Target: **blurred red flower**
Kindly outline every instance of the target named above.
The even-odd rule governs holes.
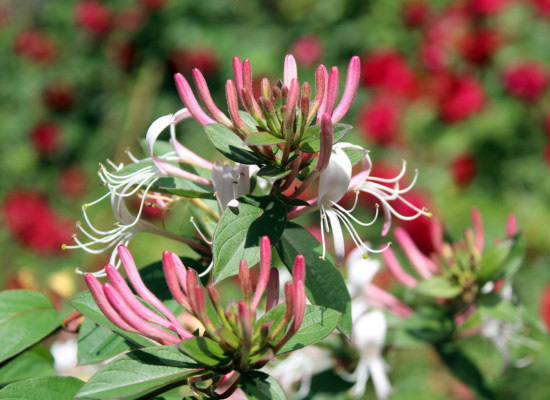
[[[449,58],[449,53],[444,47],[439,44],[435,43],[427,43],[422,45],[420,49],[420,58],[423,64],[428,70],[433,71],[441,71],[447,66]]]
[[[469,10],[475,13],[486,15],[496,14],[501,11],[506,5],[508,1],[506,0],[468,0],[467,6]]]
[[[305,67],[310,67],[314,66],[318,63],[322,56],[323,52],[322,45],[320,41],[317,37],[310,35],[305,35],[298,38],[293,44],[291,48],[291,52],[294,56],[298,64]]]
[[[367,55],[362,58],[361,71],[361,83],[367,87],[380,88],[394,94],[409,96],[414,94],[415,86],[415,77],[411,69],[402,56],[397,51],[391,50],[378,50]]]
[[[115,64],[120,68],[125,69],[129,69],[134,63],[136,59],[138,53],[137,49],[134,44],[130,42],[125,40],[115,41],[109,44],[108,51],[108,56],[112,61]]]
[[[57,183],[59,191],[65,196],[70,197],[79,197],[83,195],[86,191],[89,185],[88,178],[86,174],[79,166],[74,165],[65,168],[61,172],[58,178]]]
[[[111,26],[112,18],[111,12],[105,4],[99,1],[93,0],[82,0],[76,4],[74,11],[74,16],[76,24],[90,33],[98,37],[102,37],[107,34]]]
[[[375,144],[386,145],[393,143],[397,139],[400,128],[400,124],[401,112],[396,101],[388,97],[380,96],[375,98],[361,109],[358,119],[358,125],[360,130],[367,141]]]
[[[30,139],[33,146],[40,156],[45,157],[50,156],[58,152],[61,146],[62,140],[61,136],[62,134],[61,128],[56,122],[40,122],[35,125],[30,134]]]
[[[16,53],[20,56],[38,62],[46,64],[51,62],[55,58],[56,48],[54,44],[46,33],[38,30],[28,29],[21,32],[16,36],[14,45]]]
[[[164,5],[166,1],[167,0],[141,0],[142,4],[153,10],[157,10],[161,9]]]
[[[544,17],[549,18],[550,18],[550,0],[530,0],[530,1],[536,9],[538,15],[539,13],[544,15]]]
[[[406,1],[403,5],[402,14],[405,25],[411,28],[415,28],[422,27],[428,20],[430,12],[429,5],[425,1],[421,0],[412,0]]]
[[[485,94],[481,85],[474,77],[466,75],[459,76],[450,74],[444,74],[434,77],[435,81],[433,86],[435,98],[438,103],[440,117],[447,122],[452,123],[463,120],[482,109],[485,101]]]
[[[205,77],[215,75],[219,70],[219,58],[217,54],[214,50],[207,48],[198,48],[186,49],[178,48],[172,50],[169,55],[168,60],[169,65],[174,72],[188,73],[192,71],[193,67],[199,69]]]
[[[453,159],[450,166],[453,179],[456,185],[460,187],[466,187],[472,182],[476,175],[477,171],[476,164],[476,160],[474,156],[470,154],[462,154]]]
[[[50,83],[43,91],[43,99],[46,105],[51,108],[58,111],[63,111],[67,110],[71,108],[74,102],[74,91],[72,85],[66,81],[62,80],[58,80]]]
[[[61,245],[71,240],[73,222],[69,220],[58,216],[50,207],[46,199],[41,193],[31,190],[15,190],[8,194],[2,205],[2,216],[7,230],[24,246],[38,254],[42,255],[61,254],[62,250]]]
[[[114,23],[113,24],[115,29],[127,32],[132,33],[136,32],[142,28],[146,20],[146,11],[142,6],[136,5],[138,6],[131,6],[124,9],[119,12],[114,19]]]
[[[500,39],[496,31],[489,30],[480,30],[475,32],[471,32],[462,38],[461,45],[461,53],[465,59],[474,64],[483,64],[489,61],[497,50],[500,44]]]
[[[517,98],[526,102],[531,102],[535,100],[544,93],[548,86],[548,72],[546,68],[542,63],[532,61],[530,62],[522,62],[508,68],[503,74],[504,86],[509,94]]]

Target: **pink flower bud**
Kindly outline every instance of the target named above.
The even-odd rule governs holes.
[[[202,109],[198,103],[194,95],[190,86],[184,76],[180,73],[176,73],[174,77],[177,89],[179,94],[182,101],[186,106],[189,110],[193,117],[202,125],[211,124],[216,123],[216,121],[209,117]]]
[[[230,128],[231,129],[233,125],[232,123],[226,116],[215,104],[211,96],[206,82],[202,74],[199,70],[195,68],[192,72],[194,77],[195,85],[198,91],[200,97],[204,105],[210,114],[220,123]]]
[[[354,56],[351,60],[348,68],[345,89],[342,98],[340,102],[334,111],[332,115],[332,122],[335,123],[341,120],[345,115],[348,111],[352,103],[358,88],[360,77],[360,60],[358,56]]]
[[[269,278],[270,272],[272,254],[270,241],[268,236],[263,236],[260,240],[260,274],[254,295],[251,305],[251,311],[256,309],[267,286]]]

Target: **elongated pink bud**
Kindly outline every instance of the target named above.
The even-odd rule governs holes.
[[[358,56],[354,56],[350,61],[349,66],[347,72],[346,83],[342,97],[339,104],[334,111],[332,115],[332,122],[336,123],[342,119],[349,110],[354,98],[357,91],[359,85],[360,73],[360,60]]]
[[[230,79],[226,81],[226,96],[228,108],[229,113],[233,122],[238,129],[237,133],[240,133],[241,138],[244,138],[245,135],[249,135],[250,133],[249,129],[246,126],[239,113],[239,107],[238,100],[235,87],[235,83]]]
[[[163,269],[168,287],[172,295],[180,305],[190,311],[191,310],[189,302],[186,296],[181,289],[176,268],[178,268],[175,263],[176,258],[179,260],[178,256],[168,251],[163,251]],[[185,273],[181,274],[184,275]]]
[[[287,54],[285,58],[284,67],[283,84],[289,88],[293,79],[297,79],[297,67],[295,59],[292,54]]]
[[[106,265],[105,271],[113,287],[120,295],[129,306],[134,313],[141,318],[147,321],[156,323],[158,325],[170,329],[171,323],[146,307],[136,298],[120,273],[111,265]]]
[[[407,232],[402,228],[399,227],[394,230],[394,235],[413,266],[415,269],[423,279],[430,279],[433,275],[431,271],[437,269],[432,260],[423,255]]]
[[[177,330],[178,334],[183,338],[188,338],[193,336],[191,333],[182,328],[178,320],[175,316],[143,283],[133,259],[128,249],[123,244],[118,247],[119,256],[128,277],[132,285],[140,297],[159,311],[171,322]]]
[[[293,79],[290,84],[289,89],[289,93],[286,105],[286,114],[284,124],[284,135],[287,139],[287,146],[291,145],[291,140],[293,139],[294,131],[294,122],[296,114],[296,108],[298,103],[299,95],[299,82],[295,79]]]
[[[518,231],[517,226],[517,220],[515,215],[513,214],[512,214],[508,216],[506,228],[506,233],[507,237],[511,238],[515,236],[516,235]]]
[[[175,137],[175,130],[173,130],[174,134],[172,136],[172,143],[178,155],[184,162],[198,166],[204,168],[208,170],[212,170],[212,163],[209,161],[199,156],[180,143]]]
[[[249,304],[252,296],[252,284],[250,279],[248,265],[245,259],[240,261],[239,268],[239,277],[242,291],[246,302]]]
[[[207,313],[205,297],[203,289],[198,283],[195,287],[195,293],[196,307],[195,311],[200,317],[201,322],[206,326],[212,325],[208,317]]]
[[[279,289],[280,285],[279,278],[279,274],[277,268],[271,268],[267,288],[266,312],[272,309],[276,305],[278,304],[279,298]]]
[[[194,313],[196,313],[197,303],[195,288],[197,285],[198,279],[196,271],[190,268],[187,271],[187,291],[186,291],[191,308]]]
[[[95,301],[103,314],[115,325],[119,328],[131,332],[138,333],[138,331],[124,321],[110,304],[105,295],[101,284],[95,276],[91,274],[86,274],[85,277],[86,282]]]
[[[284,288],[285,296],[286,310],[284,318],[285,321],[290,321],[294,311],[294,305],[295,301],[294,296],[294,285],[290,282],[286,282]]]
[[[330,114],[325,113],[321,119],[320,138],[320,149],[317,161],[314,170],[321,172],[328,166],[330,159],[332,151],[333,143],[333,127]]]
[[[339,72],[337,67],[332,67],[329,75],[328,82],[326,101],[324,107],[323,113],[328,113],[332,115],[336,101],[338,93],[339,77]]]
[[[295,260],[292,273],[294,282],[305,282],[306,265],[304,256],[302,255],[297,255],[295,259]]]
[[[372,284],[368,284],[366,290],[367,302],[372,306],[377,308],[384,309],[398,316],[406,318],[410,316],[414,311],[407,305],[402,302],[391,294],[383,290]]]
[[[241,89],[244,87],[243,76],[243,65],[239,57],[234,57],[233,60],[233,68],[237,92],[240,96]]]
[[[106,297],[111,305],[127,323],[133,327],[140,333],[156,340],[163,344],[174,344],[178,343],[182,340],[143,320],[133,313],[129,306],[115,289],[109,284],[107,283],[102,286]]]
[[[475,243],[477,250],[481,253],[483,252],[484,242],[484,233],[481,214],[477,208],[473,208],[471,212],[471,216],[473,221],[475,237]]]
[[[311,120],[317,111],[317,123],[320,123],[321,118],[324,113],[325,106],[327,94],[328,78],[328,74],[325,66],[321,64],[318,67],[316,71],[316,96],[308,117],[308,120]]]
[[[245,89],[249,92],[253,109],[256,114],[263,118],[263,114],[262,113],[259,106],[254,98],[253,93],[252,78],[252,74],[250,62],[247,58],[243,62],[243,84]]]
[[[170,163],[163,160],[156,156],[152,156],[153,160],[158,169],[164,174],[169,176],[178,177],[203,185],[212,186],[211,180],[189,172],[177,167]]]
[[[441,253],[443,246],[443,228],[439,220],[433,217],[430,224],[430,234],[432,243],[436,253]]]
[[[305,309],[306,299],[304,282],[303,280],[299,280],[294,283],[294,296],[295,300],[294,305],[294,318],[292,326],[292,331],[297,332],[303,320]]]
[[[408,287],[414,288],[417,284],[417,280],[407,273],[402,267],[391,248],[387,248],[384,252],[381,253],[387,267],[392,275],[402,284]]]
[[[217,122],[209,117],[202,109],[198,103],[194,95],[190,86],[184,76],[179,73],[175,73],[175,81],[178,92],[182,101],[188,109],[194,118],[202,125],[211,124]]]
[[[211,96],[205,79],[201,72],[196,68],[192,72],[197,90],[202,101],[205,107],[215,120],[232,129],[233,125],[231,121],[227,117],[215,104]]]
[[[271,264],[272,256],[271,246],[270,241],[268,236],[263,236],[260,240],[260,274],[251,305],[251,310],[255,310],[257,307],[266,288],[268,283]]]
[[[246,347],[250,348],[251,343],[252,339],[252,326],[251,313],[249,309],[247,304],[243,301],[239,301],[238,306],[239,318],[243,334],[244,343]]]

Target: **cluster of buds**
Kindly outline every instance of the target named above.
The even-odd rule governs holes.
[[[466,229],[464,240],[451,243],[445,242],[442,225],[434,219],[431,225],[431,235],[435,251],[428,256],[421,252],[407,232],[399,227],[394,230],[395,238],[419,277],[414,277],[403,268],[392,249],[388,249],[382,254],[389,271],[401,284],[414,290],[421,294],[428,294],[437,298],[438,304],[445,304],[455,318],[455,323],[460,326],[476,308],[475,302],[481,293],[488,293],[498,288],[498,281],[494,281],[484,270],[484,233],[480,212],[476,209],[472,210],[473,229]],[[408,317],[413,313],[413,309],[392,295],[374,285],[369,284],[367,290],[368,301],[373,306],[384,309],[403,317]],[[508,240],[512,240],[517,234],[516,217],[512,215],[508,218],[506,232]],[[499,262],[504,263],[505,256]]]
[[[313,153],[303,154],[298,148],[301,142],[307,138],[308,127],[313,123],[320,125],[321,150],[311,178],[307,180],[307,184],[311,183],[328,164],[333,138],[333,125],[343,118],[349,109],[358,87],[360,74],[360,59],[356,56],[351,59],[348,70],[345,88],[340,102],[336,104],[338,94],[339,76],[338,67],[332,67],[329,73],[323,64],[318,67],[315,75],[316,93],[313,99],[311,85],[305,81],[301,86],[297,78],[297,68],[295,59],[291,54],[285,57],[283,81],[273,85],[267,77],[261,80],[261,95],[256,100],[253,95],[251,66],[249,60],[242,61],[236,56],[233,61],[233,65],[235,80],[228,79],[225,85],[229,117],[214,104],[204,77],[197,68],[192,71],[197,92],[208,114],[201,108],[187,80],[179,73],[175,75],[176,85],[181,98],[193,117],[202,125],[219,123],[232,131],[239,137],[267,164],[272,164],[290,171],[283,182],[279,181],[276,186],[282,191],[289,188],[299,172],[309,165]],[[256,126],[252,127],[246,123],[239,111],[239,100],[243,108],[252,118]],[[258,133],[268,138],[266,145],[256,139]],[[305,189],[306,186],[296,191],[295,197]]]
[[[168,287],[175,300],[184,308],[186,313],[196,319],[202,325],[198,330],[203,336],[216,342],[230,361],[224,367],[225,374],[239,373],[263,367],[299,329],[305,313],[305,261],[303,256],[297,255],[293,268],[293,281],[286,283],[284,288],[286,308],[282,319],[275,321],[258,317],[258,307],[266,292],[265,313],[279,304],[279,274],[277,269],[271,267],[271,246],[268,236],[263,236],[260,245],[260,271],[258,281],[254,291],[246,260],[240,263],[239,278],[243,299],[237,302],[231,300],[224,310],[217,289],[211,284],[205,288],[214,311],[209,314],[204,289],[195,270],[185,267],[177,255],[166,250],[163,254],[163,269]],[[144,285],[129,250],[123,244],[117,249],[129,281],[139,296],[150,308],[145,305],[135,296],[123,277],[112,265],[106,265],[105,271],[110,283],[101,284],[93,274],[86,274],[85,279],[97,304],[105,316],[120,329],[138,334],[158,344],[167,345],[177,344],[195,336],[178,321],[178,318]]]

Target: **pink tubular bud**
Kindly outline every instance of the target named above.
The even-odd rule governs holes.
[[[249,271],[247,262],[244,259],[240,261],[239,268],[239,277],[242,291],[246,302],[249,304],[252,296],[252,286],[249,274]]]
[[[172,324],[155,313],[145,306],[136,298],[120,273],[111,265],[106,265],[105,271],[113,287],[120,295],[129,306],[134,314],[147,321],[156,323],[158,325],[170,329]]]
[[[243,333],[243,337],[245,345],[249,348],[251,344],[252,338],[252,318],[250,310],[247,304],[243,301],[239,301],[238,306],[239,318],[241,326]]]
[[[414,288],[417,284],[417,280],[410,275],[405,271],[403,269],[396,257],[392,249],[388,247],[388,249],[381,253],[387,267],[392,275],[402,284],[408,287]]]
[[[312,107],[308,116],[308,121],[312,119],[315,113],[317,112],[317,123],[320,123],[321,118],[324,112],[324,105],[327,93],[328,77],[327,71],[325,66],[320,64],[316,71],[316,96]]]
[[[302,322],[304,316],[305,310],[306,299],[304,282],[301,280],[294,282],[294,320],[292,326],[292,331],[295,332],[298,330]]]
[[[184,76],[179,73],[175,73],[175,81],[178,92],[182,101],[186,106],[194,118],[202,125],[211,124],[217,122],[209,117],[202,109],[198,103],[194,95],[190,86]]]
[[[260,274],[254,295],[251,305],[251,309],[254,310],[256,309],[266,288],[268,283],[272,257],[271,244],[268,236],[263,236],[260,240]]]
[[[168,287],[172,295],[177,302],[182,306],[188,310],[191,310],[189,302],[187,298],[181,289],[180,284],[184,285],[186,281],[182,282],[178,279],[178,275],[176,272],[177,269],[183,267],[183,271],[179,273],[181,276],[185,276],[185,268],[182,264],[177,266],[175,260],[176,258],[181,261],[177,255],[168,251],[163,251],[163,269]]]
[[[475,239],[475,243],[477,250],[481,253],[483,252],[484,242],[484,233],[481,214],[477,208],[472,208],[471,215],[474,227]]]
[[[103,314],[116,326],[121,329],[131,332],[138,333],[135,329],[123,320],[110,304],[105,295],[101,284],[95,276],[91,274],[85,274],[85,280],[96,303]]]
[[[360,60],[358,56],[354,56],[350,61],[349,66],[347,72],[346,83],[342,97],[339,104],[334,111],[332,115],[332,122],[336,123],[342,119],[348,111],[352,103],[356,93],[359,85],[360,73]]]
[[[197,285],[198,279],[196,271],[190,268],[187,271],[187,291],[186,291],[192,311],[196,314],[197,304],[195,288]]]
[[[133,259],[128,249],[124,245],[120,245],[118,248],[119,255],[129,280],[140,297],[159,311],[172,323],[177,330],[178,334],[183,338],[188,338],[193,336],[191,333],[182,328],[178,320],[172,312],[145,286],[139,274]]]
[[[336,101],[338,93],[339,77],[339,72],[337,67],[332,67],[328,79],[328,83],[326,101],[324,106],[323,113],[328,113],[332,115]]]
[[[321,122],[320,135],[320,149],[317,162],[314,169],[320,172],[324,170],[329,164],[330,158],[332,152],[333,140],[333,127],[330,114],[326,113],[322,116]]]
[[[271,100],[272,94],[271,84],[268,78],[267,77],[263,77],[261,81],[261,92],[263,97],[268,100]]]
[[[297,255],[295,259],[295,260],[292,273],[294,282],[305,282],[306,265],[304,256],[302,255]]]
[[[423,255],[407,232],[402,228],[399,227],[394,230],[394,235],[413,266],[415,269],[423,279],[430,279],[433,275],[431,271],[437,270],[437,266],[430,259]]]
[[[391,294],[383,290],[372,284],[368,284],[366,289],[366,293],[367,301],[370,305],[377,308],[384,309],[398,316],[405,318],[409,317],[413,312],[411,308]]]
[[[434,248],[437,253],[441,253],[443,246],[443,228],[440,222],[440,221],[435,218],[431,220],[430,227],[430,234],[432,243]]]
[[[293,79],[297,79],[297,67],[295,59],[292,54],[287,54],[285,58],[284,67],[283,84],[289,88]]]
[[[262,113],[257,103],[254,98],[253,93],[252,78],[252,74],[250,62],[247,58],[243,62],[243,84],[246,89],[250,95],[253,111],[258,115],[263,118]],[[243,100],[245,99],[240,98]]]
[[[123,319],[140,333],[146,336],[158,341],[162,344],[175,344],[180,342],[180,339],[149,323],[143,320],[135,314],[132,311],[129,306],[118,292],[109,284],[107,283],[103,285],[103,290],[107,299],[111,305],[119,314]]]
[[[285,311],[284,321],[290,321],[294,311],[294,286],[291,282],[287,282],[285,285],[284,290],[285,294],[286,312]]]
[[[267,288],[266,312],[272,309],[276,305],[278,304],[279,298],[279,274],[277,268],[271,268]]]
[[[205,107],[215,120],[216,120],[220,123],[230,128],[230,130],[233,126],[232,122],[228,119],[224,113],[216,106],[211,96],[205,79],[202,74],[199,70],[195,68],[192,72],[193,74],[195,85],[202,101]]]
[[[508,216],[506,228],[506,233],[507,237],[511,238],[515,236],[516,235],[518,231],[517,226],[517,220],[515,215],[513,214],[512,214]]]
[[[237,87],[237,91],[239,94],[241,90],[244,86],[243,79],[243,66],[242,62],[239,57],[234,57],[233,60],[233,68],[236,86]]]
[[[293,139],[294,129],[294,122],[296,114],[296,107],[298,103],[299,93],[299,82],[295,79],[293,79],[290,84],[289,89],[289,93],[286,105],[286,113],[284,125],[284,136],[288,138]],[[290,144],[287,139],[287,145],[291,145]]]
[[[235,87],[235,83],[230,79],[226,81],[226,97],[228,106],[228,110],[232,120],[235,125],[238,129],[237,133],[240,133],[241,138],[244,138],[244,135],[250,134],[250,132],[246,126],[239,113],[239,107],[238,100]],[[240,88],[239,91],[240,94]]]

